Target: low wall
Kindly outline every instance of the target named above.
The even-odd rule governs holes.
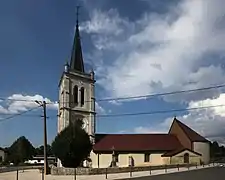
[[[147,166],[129,167],[123,167],[105,168],[70,168],[58,167],[52,166],[51,169],[51,174],[54,175],[75,175],[73,174],[80,175],[91,175],[104,174],[121,173],[128,172],[133,171],[131,172],[146,171],[164,169],[175,168],[182,167],[186,167],[195,166],[197,165],[192,165],[184,164],[182,165],[170,165],[152,166]]]

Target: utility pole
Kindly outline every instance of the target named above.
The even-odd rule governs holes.
[[[44,118],[43,116],[44,120],[44,173],[46,176],[49,172],[48,166],[47,153],[47,124],[46,120],[47,122],[46,109],[46,103],[47,102],[43,101],[43,114]]]
[[[46,109],[46,101],[41,102],[39,101],[34,101],[37,103],[41,106],[43,107],[43,112],[44,128],[44,175],[45,175],[49,174],[49,170],[47,156],[47,124],[46,120],[47,122]]]

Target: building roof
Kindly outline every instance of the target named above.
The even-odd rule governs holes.
[[[96,143],[93,148],[94,152],[106,151],[110,151],[110,152],[114,150],[117,151],[169,151],[174,150],[181,147],[181,145],[179,141],[175,135],[169,134],[97,134],[96,137]]]
[[[203,137],[196,132],[186,125],[184,124],[180,121],[175,118],[174,117],[174,122],[172,123],[175,123],[175,121],[178,125],[183,131],[189,139],[193,142],[207,142],[208,140]]]
[[[200,156],[203,156],[199,153],[194,151],[187,148],[182,147],[180,148],[179,148],[175,150],[167,152],[162,155],[162,157],[171,157],[176,155],[186,150]]]
[[[1,147],[0,146],[0,150],[6,152],[6,149],[5,149]]]

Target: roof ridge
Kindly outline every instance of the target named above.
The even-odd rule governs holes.
[[[163,133],[123,133],[125,134],[121,133],[112,133],[110,134],[95,134],[98,135],[171,135],[173,134]]]
[[[174,117],[174,121],[176,121],[181,129],[182,129],[187,136],[190,140],[194,140],[191,138],[194,138],[189,136],[192,136],[188,133],[193,133],[199,137],[203,140],[206,140],[204,137],[191,128],[179,120],[175,118]],[[187,132],[188,131],[190,132]]]

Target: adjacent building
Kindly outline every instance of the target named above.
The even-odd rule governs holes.
[[[210,142],[206,139],[190,128],[175,118],[174,118],[173,122],[168,133],[166,134],[96,134],[96,142],[93,147],[93,151],[91,153],[92,167],[97,167],[101,168],[110,166],[112,159],[112,154],[115,154],[116,158],[117,166],[126,167],[130,165],[139,166],[152,165],[179,164],[190,163],[194,164],[209,163],[210,159]]]
[[[93,71],[87,73],[85,71],[81,45],[78,21],[77,20],[75,35],[71,55],[70,63],[66,63],[64,71],[62,74],[59,84],[58,132],[60,132],[69,124],[79,119],[83,121],[83,127],[90,137],[91,141],[93,144],[93,150],[90,155],[90,158],[92,162],[92,167],[110,167],[113,153],[118,166],[126,166],[133,165],[137,166],[148,165],[174,164],[179,163],[202,163],[200,162],[208,163],[210,155],[209,154],[209,141],[197,133],[175,118],[168,133],[166,134],[96,134],[95,123],[96,119],[95,104],[95,79]],[[61,166],[60,161],[57,166]]]
[[[6,157],[7,154],[5,149],[0,147],[0,163],[4,161]]]

